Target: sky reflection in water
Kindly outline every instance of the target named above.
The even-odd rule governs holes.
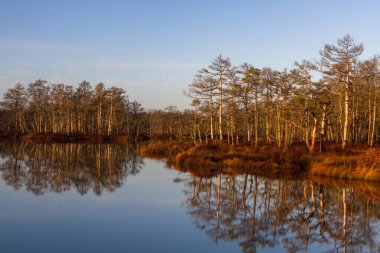
[[[300,181],[271,180],[251,175],[230,176],[221,174],[213,178],[194,178],[189,174],[166,168],[164,163],[138,157],[133,147],[114,145],[66,144],[28,144],[10,145],[3,143],[0,147],[1,160],[0,171],[2,179],[0,185],[0,252],[7,252],[226,252],[379,252],[379,206],[380,186],[373,184],[349,184],[324,180]],[[339,183],[340,187],[330,186]]]

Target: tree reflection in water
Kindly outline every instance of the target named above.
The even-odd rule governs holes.
[[[196,228],[202,230],[216,242],[221,240],[238,242],[243,252],[257,252],[264,248],[280,249],[290,252],[379,252],[380,212],[380,185],[364,183],[337,181],[315,178],[304,180],[271,179],[253,175],[230,175],[217,173],[215,177],[190,176],[184,181],[185,205]],[[16,189],[25,188],[35,194],[42,194],[46,192],[64,192],[74,187],[82,196],[91,190],[99,196],[103,191],[113,191],[125,182],[128,176],[137,174],[143,167],[143,162],[131,146],[104,144],[20,143],[16,144],[0,143],[0,171],[4,181]]]
[[[73,187],[82,195],[86,194],[91,188],[96,195],[100,195],[104,190],[112,192],[123,184],[129,175],[136,175],[143,167],[143,160],[136,155],[135,149],[127,145],[97,144],[75,143],[18,143],[14,144],[1,142],[0,147],[0,152],[2,160],[0,167],[1,174],[4,181],[16,189],[23,187],[37,195],[50,191],[59,192],[66,191]]]
[[[243,252],[256,252],[261,248],[281,248],[288,252],[324,252],[379,252],[379,221],[380,213],[379,204],[374,195],[376,191],[380,196],[380,185],[365,185],[358,183],[347,185],[343,182],[327,182],[319,180],[302,180],[296,181],[267,179],[253,175],[242,175],[236,176],[219,174],[213,178],[191,177],[185,184],[186,206],[195,226],[199,229],[204,230],[216,243],[220,240],[238,242]]]

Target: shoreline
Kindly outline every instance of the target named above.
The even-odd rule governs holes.
[[[238,174],[249,173],[273,177],[288,177],[293,178],[319,176],[317,177],[359,180],[380,182],[380,147],[364,147],[360,146],[347,148],[344,152],[334,145],[327,146],[327,151],[322,153],[317,152],[313,153],[308,152],[307,148],[300,144],[290,146],[286,151],[274,145],[262,145],[256,151],[250,146],[241,146],[231,145],[226,143],[216,142],[194,146],[189,144],[172,142],[165,144],[150,144],[141,148],[140,155],[144,157],[156,159],[165,159],[168,166],[175,166],[178,170],[196,175],[212,176],[219,171],[228,174]]]
[[[233,145],[219,141],[213,141],[206,144],[195,145],[189,141],[172,141],[168,138],[149,138],[143,135],[137,140],[124,134],[107,136],[98,134],[87,134],[17,133],[0,133],[0,141],[15,141],[41,143],[45,142],[58,143],[124,144],[151,141],[151,143],[140,147],[139,154],[143,157],[155,159],[164,159],[168,167],[175,166],[177,170],[190,173],[196,176],[212,177],[218,173],[235,174],[242,174],[247,173],[270,177],[285,177],[290,179],[303,178],[314,176],[320,177],[380,182],[380,146],[370,147],[361,145],[349,147],[342,152],[339,145],[331,143],[325,146],[327,151],[310,153],[305,145],[299,143],[290,146],[285,150],[272,144],[261,144],[258,149],[245,145]]]
[[[145,136],[142,136],[137,139],[129,136],[125,134],[114,134],[110,135],[100,134],[93,134],[73,133],[69,134],[65,133],[34,133],[36,132],[20,133],[15,132],[13,133],[0,133],[0,140],[13,140],[29,142],[47,142],[70,143],[84,142],[89,143],[134,143],[139,141],[143,141],[147,139]]]

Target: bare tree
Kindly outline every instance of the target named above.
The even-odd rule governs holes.
[[[210,64],[208,69],[208,73],[211,73],[213,77],[216,81],[218,85],[219,94],[218,109],[218,124],[219,140],[223,140],[222,119],[223,117],[223,92],[225,83],[227,78],[226,77],[228,74],[230,67],[231,69],[231,64],[229,58],[224,58],[220,55]]]
[[[344,82],[344,120],[342,140],[342,149],[344,149],[346,145],[348,138],[349,114],[349,110],[350,88],[352,84],[352,78],[355,65],[358,57],[363,51],[363,45],[355,43],[353,38],[348,34],[337,40],[337,45],[326,44],[323,50],[320,51],[321,59],[321,69],[323,74],[330,76],[338,77],[339,82]]]
[[[14,130],[24,132],[28,130],[25,124],[24,112],[27,105],[27,97],[25,88],[21,83],[17,83],[14,88],[12,88],[8,89],[4,95],[3,100],[0,104],[5,110],[9,111],[9,112],[11,116],[9,117],[14,117]]]
[[[208,112],[209,122],[210,136],[213,141],[214,138],[214,125],[213,121],[214,115],[214,102],[213,100],[215,95],[215,91],[217,88],[217,83],[210,74],[207,69],[201,69],[195,77],[194,81],[189,86],[189,90],[185,94],[190,97],[198,100],[203,101],[208,104]]]

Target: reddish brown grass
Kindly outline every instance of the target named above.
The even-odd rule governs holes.
[[[273,146],[262,146],[259,150],[255,150],[251,147],[247,146],[234,146],[220,142],[214,142],[209,144],[200,145],[192,148],[179,154],[175,157],[176,166],[182,168],[186,168],[194,173],[194,168],[205,168],[201,171],[218,171],[222,170],[224,173],[235,174],[250,173],[274,175],[283,174],[302,174],[305,170],[307,162],[306,156],[300,156],[290,152],[283,152],[280,148]]]
[[[175,165],[178,170],[189,172],[194,175],[212,176],[221,171],[224,173],[233,174],[249,173],[270,176],[287,175],[298,176],[307,172],[310,175],[315,175],[335,178],[356,179],[376,181],[380,181],[380,148],[351,147],[343,151],[336,145],[328,146],[327,152],[310,154],[304,145],[294,145],[289,147],[285,150],[274,145],[263,145],[256,150],[250,146],[235,146],[221,142],[215,141],[210,143],[196,146],[191,145],[190,143],[178,143],[152,144],[141,148],[141,155],[147,157],[158,159],[166,158],[168,166]]]
[[[331,152],[318,155],[314,158],[309,169],[309,173],[313,175],[323,176],[336,178],[355,179],[374,181],[380,181],[380,148],[365,148],[360,147],[358,148],[353,148],[344,152]]]

